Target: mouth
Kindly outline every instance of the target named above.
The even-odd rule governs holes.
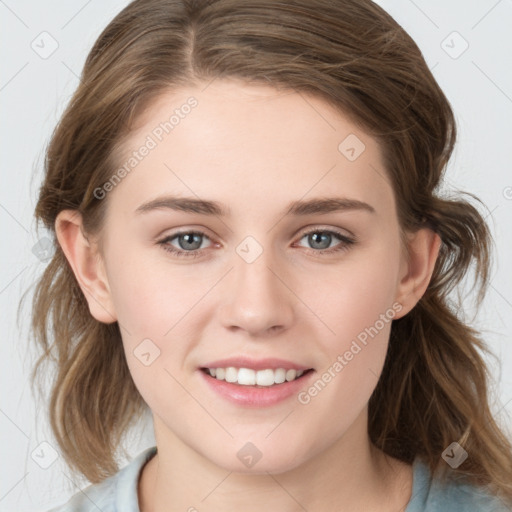
[[[235,367],[200,368],[201,371],[211,378],[220,381],[224,381],[241,387],[262,388],[271,388],[279,386],[288,382],[297,381],[303,379],[314,370],[313,368],[305,369],[286,369],[282,368],[270,369],[272,368],[257,370],[243,367],[239,368]]]
[[[201,367],[197,368],[199,374],[207,385],[208,393],[212,391],[226,401],[238,407],[251,408],[261,408],[272,407],[287,400],[293,399],[301,389],[311,384],[316,372],[314,368],[309,368],[296,362],[273,358],[261,359],[251,359],[241,356],[222,360],[212,361]]]

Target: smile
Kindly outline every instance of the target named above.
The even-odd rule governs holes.
[[[226,367],[228,368],[201,368],[201,370],[212,377],[229,383],[238,384],[244,386],[251,386],[268,387],[296,380],[306,373],[312,371],[312,369],[307,370],[285,369],[284,368],[255,370],[247,368]]]

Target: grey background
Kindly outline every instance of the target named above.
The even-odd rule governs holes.
[[[72,480],[52,438],[43,407],[32,398],[28,378],[33,360],[28,341],[30,295],[24,310],[21,331],[16,327],[16,309],[22,293],[31,286],[47,264],[31,250],[45,232],[36,233],[33,212],[41,178],[44,149],[54,127],[78,82],[78,77],[88,52],[102,29],[129,2],[120,0],[58,1],[0,0],[0,46],[2,69],[0,80],[1,137],[2,153],[0,200],[0,220],[2,239],[0,282],[0,310],[2,315],[0,428],[1,438],[0,511],[44,511],[60,503],[86,485],[86,481]],[[459,129],[459,140],[449,166],[447,185],[474,193],[482,199],[489,209],[488,217],[496,242],[496,256],[491,285],[483,307],[478,313],[469,308],[467,318],[483,331],[486,341],[501,362],[501,367],[490,360],[493,408],[500,423],[510,429],[512,412],[512,273],[509,266],[512,244],[510,225],[512,209],[512,34],[512,0],[433,0],[379,0],[380,4],[408,31],[421,49],[429,66],[453,106]],[[128,458],[154,443],[148,423],[142,434],[134,433],[128,447]],[[46,55],[55,43],[58,48],[50,55]]]

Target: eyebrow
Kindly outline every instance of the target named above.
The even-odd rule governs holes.
[[[141,204],[135,211],[136,214],[148,213],[155,210],[168,209],[185,212],[224,217],[228,217],[232,214],[230,209],[215,201],[199,199],[191,197],[162,196]],[[359,210],[371,213],[375,213],[375,209],[369,204],[359,200],[347,198],[333,197],[328,198],[315,198],[307,200],[299,200],[291,202],[285,210],[284,216],[303,216],[313,214],[324,214],[336,212]]]

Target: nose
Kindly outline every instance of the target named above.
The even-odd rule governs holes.
[[[233,331],[242,330],[255,337],[264,337],[268,335],[274,335],[279,331],[288,329],[292,323],[294,314],[294,306],[298,301],[292,292],[293,284],[290,277],[276,265],[276,260],[272,256],[270,250],[264,250],[256,260],[249,263],[237,254],[233,254],[234,268],[226,278],[221,293],[225,298],[219,310],[222,324],[227,329]]]

